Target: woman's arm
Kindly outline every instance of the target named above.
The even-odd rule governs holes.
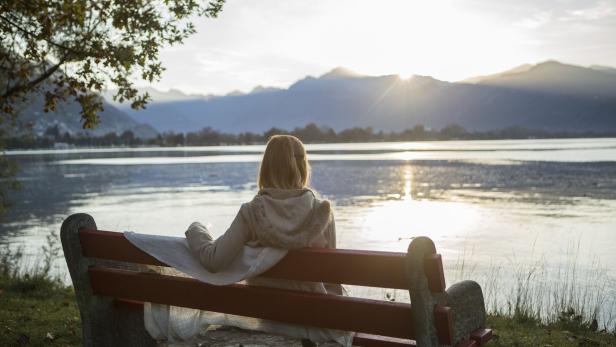
[[[336,232],[335,223],[333,212],[332,211],[330,218],[330,222],[326,231],[327,246],[325,247],[330,248],[337,248]]]
[[[212,237],[204,227],[199,224],[193,223],[185,233],[189,246],[193,253],[198,256],[202,265],[210,272],[214,273],[228,266],[249,239],[249,230],[242,216],[238,213],[231,225],[224,234],[214,241]]]

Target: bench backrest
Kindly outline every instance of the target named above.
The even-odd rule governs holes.
[[[433,242],[425,237],[412,240],[408,253],[381,252],[333,249],[306,249],[290,251],[286,257],[261,276],[279,279],[322,282],[409,290],[412,304],[351,297],[319,294],[244,285],[214,286],[189,278],[140,272],[135,264],[167,266],[134,246],[121,233],[98,230],[91,216],[81,214],[69,217],[62,226],[62,241],[81,312],[83,323],[93,325],[91,329],[84,328],[84,345],[97,345],[97,337],[109,341],[118,337],[101,336],[96,310],[103,311],[123,321],[135,319],[142,324],[143,318],[134,317],[142,310],[127,310],[117,303],[152,302],[311,326],[359,332],[353,343],[366,346],[457,345],[479,345],[489,339],[489,331],[484,329],[485,313],[481,293],[465,284],[464,293],[448,293],[445,289],[445,281],[441,257],[437,254]],[[473,319],[456,319],[455,305],[466,309]],[[131,343],[151,344],[145,336]],[[140,329],[132,324],[131,329]]]

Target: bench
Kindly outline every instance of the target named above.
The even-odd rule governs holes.
[[[277,265],[262,275],[271,278],[332,283],[409,290],[412,304],[397,302],[302,292],[237,284],[226,286],[209,285],[191,278],[164,275],[140,271],[144,264],[167,266],[129,243],[122,233],[98,230],[93,218],[86,214],[73,214],[64,221],[61,228],[61,240],[81,316],[84,346],[153,346],[157,343],[145,331],[143,317],[143,302],[151,302],[311,326],[357,332],[353,345],[371,347],[436,346],[443,345],[461,347],[484,346],[492,336],[491,330],[485,328],[486,313],[481,288],[475,281],[463,281],[446,288],[441,256],[437,254],[433,242],[427,237],[413,238],[407,253],[311,248],[290,251]]]

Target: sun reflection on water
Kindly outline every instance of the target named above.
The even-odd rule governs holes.
[[[479,207],[469,203],[423,199],[413,195],[413,174],[410,164],[402,170],[401,180],[402,186],[401,192],[397,198],[381,201],[375,201],[364,209],[361,224],[361,237],[366,240],[371,240],[391,250],[404,251],[412,237],[421,236],[428,236],[436,242],[445,238],[462,237],[479,221],[480,215]]]
[[[404,180],[404,198],[407,199],[412,199],[412,185],[411,187],[412,179],[412,173],[410,169],[411,168],[407,166],[405,169]]]

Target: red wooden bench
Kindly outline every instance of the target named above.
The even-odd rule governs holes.
[[[151,346],[155,344],[144,328],[142,302],[166,304],[317,327],[358,332],[353,343],[358,346],[435,346],[444,345],[461,347],[482,346],[491,338],[491,330],[485,328],[485,308],[480,286],[472,281],[462,281],[445,290],[445,282],[441,259],[430,239],[423,237],[414,238],[407,253],[379,252],[335,249],[306,249],[290,251],[284,259],[262,276],[281,279],[335,283],[364,286],[409,290],[412,304],[360,298],[309,293],[237,284],[226,286],[214,286],[189,278],[140,272],[138,264],[167,266],[138,249],[125,239],[122,233],[98,230],[93,218],[86,214],[76,214],[67,218],[62,225],[61,236],[65,256],[74,286],[83,326],[83,345],[88,346]]]

